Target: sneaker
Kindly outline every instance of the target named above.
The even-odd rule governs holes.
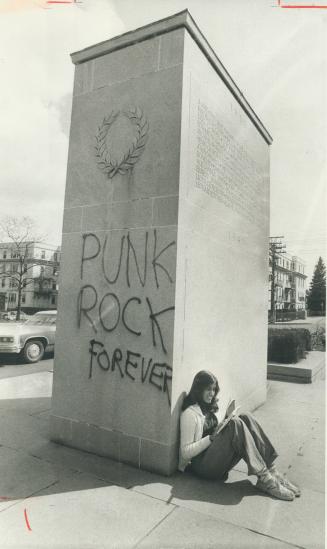
[[[259,490],[268,494],[278,499],[289,501],[294,500],[294,493],[281,484],[279,482],[276,478],[274,478],[267,480],[263,480],[259,478],[257,482],[256,486]]]

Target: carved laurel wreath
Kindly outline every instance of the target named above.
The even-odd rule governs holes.
[[[107,178],[113,178],[117,173],[121,174],[125,174],[132,169],[142,155],[147,141],[149,126],[147,121],[141,109],[137,107],[129,110],[119,111],[112,111],[108,116],[104,118],[102,124],[99,126],[97,134],[95,137],[96,141],[95,147],[97,162],[100,169],[109,176]],[[106,140],[109,130],[115,121],[120,115],[127,117],[137,129],[137,133],[129,148],[120,161],[113,159],[111,154],[107,147]]]

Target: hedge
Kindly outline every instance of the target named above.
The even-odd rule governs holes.
[[[326,350],[325,331],[325,327],[323,326],[317,326],[316,330],[311,333],[311,337],[312,345],[313,350],[325,351]]]
[[[309,330],[302,328],[293,329],[283,328],[269,328],[268,335],[268,361],[284,363],[295,363],[306,356],[306,352],[312,349],[311,340],[311,335]]]

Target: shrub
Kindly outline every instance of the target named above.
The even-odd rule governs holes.
[[[325,328],[322,326],[318,326],[315,331],[311,333],[312,341],[312,349],[314,350],[325,351]]]
[[[305,329],[269,328],[268,337],[268,361],[271,361],[283,363],[295,363],[306,356],[306,351],[311,350],[311,335],[309,330]]]
[[[299,310],[289,309],[277,309],[276,312],[276,321],[287,321],[299,319],[305,319],[306,315],[306,311],[303,309]]]
[[[312,342],[311,333],[309,329],[303,328],[295,328],[291,330],[294,331],[296,331],[300,336],[303,340],[304,344],[304,347],[306,351],[311,351],[312,349]]]

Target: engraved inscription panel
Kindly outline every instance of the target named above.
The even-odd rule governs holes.
[[[252,223],[261,224],[263,215],[261,199],[262,195],[262,187],[265,183],[263,173],[259,166],[247,152],[245,148],[232,136],[219,119],[217,115],[203,102],[198,100],[197,123],[196,187],[203,190],[208,194],[247,219]]]

